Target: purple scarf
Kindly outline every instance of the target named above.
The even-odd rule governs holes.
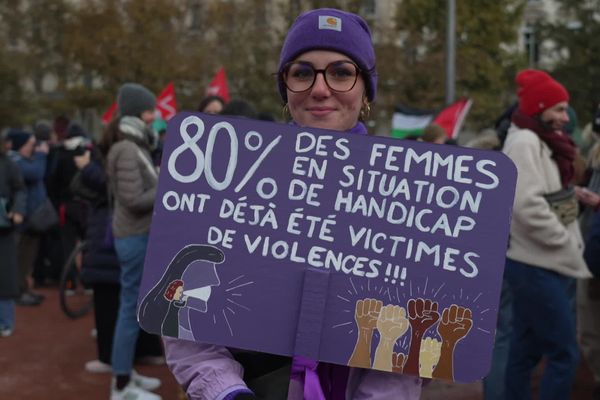
[[[291,379],[298,381],[302,384],[304,393],[303,398],[313,400],[345,400],[345,394],[349,373],[349,367],[320,362],[301,356],[294,356],[292,364]]]
[[[304,399],[317,400],[345,400],[345,394],[349,373],[349,367],[345,366],[323,363],[300,356],[294,356],[292,363],[291,379],[299,382],[303,385],[304,391]],[[366,127],[362,122],[358,122],[353,128],[347,131],[348,133],[365,135],[368,133]]]
[[[354,127],[349,130],[344,132],[358,134],[364,134],[364,135],[368,134],[368,131],[364,123],[359,121]],[[292,121],[289,123],[293,125],[300,126],[294,122],[296,121]],[[309,128],[311,127],[307,127],[305,128]]]
[[[573,162],[576,156],[576,150],[574,142],[568,135],[559,133],[552,129],[542,124],[539,120],[526,115],[517,109],[512,115],[512,122],[520,128],[527,129],[535,132],[542,141],[548,145],[552,152],[552,157],[558,166],[563,187],[567,187],[573,179],[575,171]]]
[[[361,122],[359,121],[353,128],[347,131],[348,133],[359,134],[364,134],[364,135],[368,134],[367,128],[366,127],[363,122]]]

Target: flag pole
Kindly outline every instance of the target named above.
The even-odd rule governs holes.
[[[455,68],[456,48],[455,44],[456,24],[456,5],[455,0],[447,0],[447,23],[446,46],[446,105],[449,105],[454,102],[455,96]]]

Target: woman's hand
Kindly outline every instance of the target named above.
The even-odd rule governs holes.
[[[50,153],[49,152],[49,147],[47,142],[43,141],[36,145],[35,151],[38,152],[46,154]]]
[[[577,199],[581,202],[595,209],[600,206],[600,196],[594,192],[582,187],[576,186],[575,189]]]
[[[83,155],[78,156],[74,156],[74,161],[78,169],[80,170],[82,169],[90,163],[90,151],[86,150]]]
[[[24,217],[22,214],[14,212],[15,213],[9,213],[8,216],[12,221],[15,225],[19,225],[19,224],[23,223]]]

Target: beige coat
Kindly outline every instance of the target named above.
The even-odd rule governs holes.
[[[118,142],[111,146],[108,156],[107,169],[114,197],[113,233],[116,238],[144,234],[149,233],[157,183],[157,173],[153,166],[148,151],[143,149],[134,142],[126,139]]]
[[[511,125],[503,151],[516,165],[518,172],[517,184],[510,233],[510,241],[507,257],[520,262],[551,270],[570,277],[583,278],[591,276],[583,258],[583,243],[577,220],[564,226],[550,208],[543,195],[561,190],[561,182],[558,167],[551,157],[552,153],[549,147],[532,131]]]

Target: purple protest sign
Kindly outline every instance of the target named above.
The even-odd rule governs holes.
[[[502,153],[391,139],[195,113],[180,113],[169,122],[141,291],[138,315],[141,326],[152,333],[282,355],[300,355],[332,363],[467,382],[485,376],[490,364],[516,178],[516,167]]]

